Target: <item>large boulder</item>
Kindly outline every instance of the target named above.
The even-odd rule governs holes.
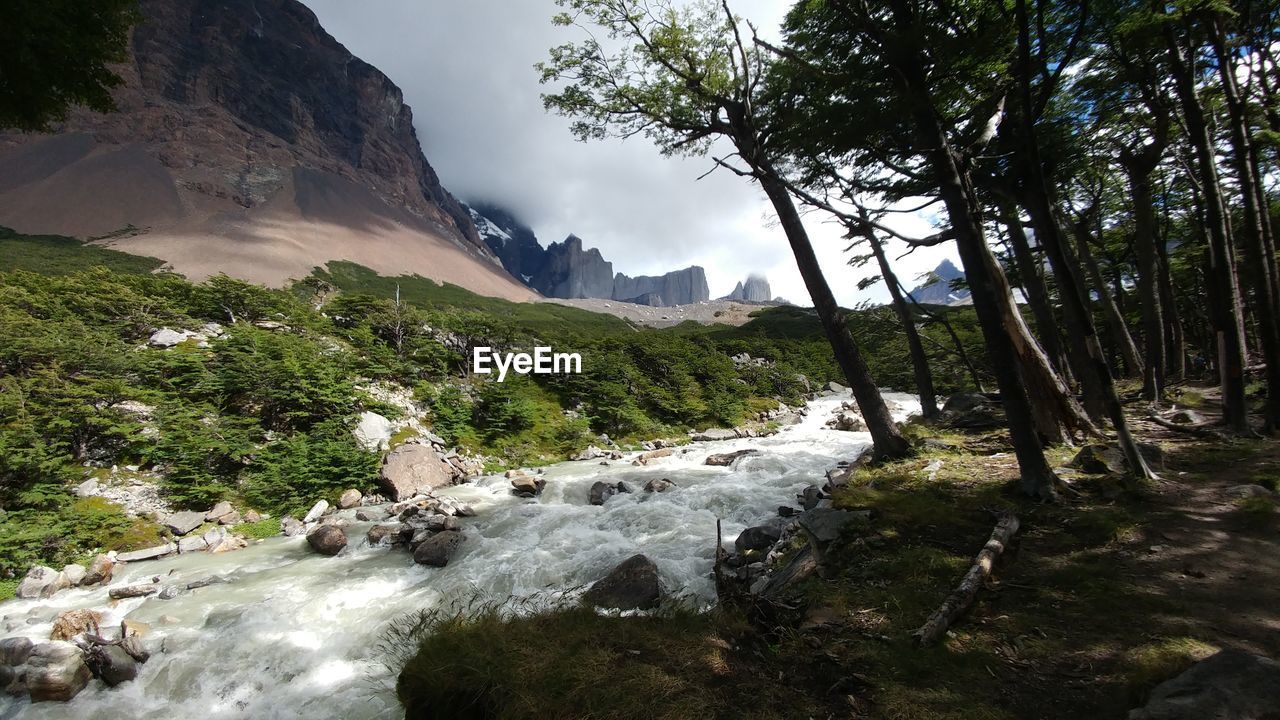
[[[737,431],[732,429],[716,428],[711,428],[699,432],[693,433],[690,438],[695,441],[718,441],[734,439],[738,437]]]
[[[178,546],[174,543],[167,543],[167,544],[130,552],[120,553],[116,556],[117,561],[124,563],[158,559],[174,553],[178,551]]]
[[[631,489],[623,482],[612,484],[601,481],[598,481],[591,486],[589,493],[589,504],[598,506],[604,504],[608,499],[617,494],[626,493],[630,493]]]
[[[87,575],[87,570],[84,566],[77,564],[71,564],[64,567],[62,572],[70,586],[78,586],[82,584],[84,579]]]
[[[361,414],[359,421],[353,431],[354,436],[358,443],[368,451],[375,452],[388,447],[393,433],[393,424],[389,419],[375,412],[366,411]]]
[[[15,593],[18,598],[24,599],[47,598],[60,590],[70,586],[70,583],[65,575],[59,571],[45,566],[33,566],[18,586]]]
[[[942,417],[953,426],[964,428],[985,428],[1001,425],[1004,421],[1003,409],[999,401],[980,393],[957,393],[948,398],[941,411]]]
[[[735,549],[740,555],[752,551],[767,551],[780,539],[781,533],[779,527],[766,525],[747,528],[741,532],[735,541]]]
[[[1264,720],[1280,717],[1280,662],[1236,650],[1223,650],[1200,662],[1176,677],[1157,686],[1144,707],[1130,712],[1129,720]]]
[[[316,502],[303,518],[301,523],[308,524],[317,521],[329,510],[329,505],[328,501],[323,499]]]
[[[390,543],[400,531],[401,527],[397,525],[382,524],[371,527],[366,534],[366,538],[370,546],[375,545],[383,544],[385,539],[386,543]]]
[[[870,521],[870,511],[853,511],[829,508],[816,508],[803,513],[799,519],[801,526],[806,530],[820,543],[829,543],[835,541],[845,532],[854,527],[867,525]]]
[[[461,544],[465,538],[461,531],[451,530],[433,534],[423,540],[413,551],[413,558],[416,563],[436,567],[443,567],[447,565],[454,553]]]
[[[676,483],[669,479],[665,478],[659,479],[651,479],[644,485],[643,490],[648,493],[664,493],[676,487]]]
[[[204,523],[206,516],[202,513],[190,511],[185,511],[171,514],[162,520],[162,524],[165,526],[177,536],[183,536],[191,532]]]
[[[1125,474],[1128,469],[1128,462],[1123,452],[1118,446],[1099,443],[1094,443],[1082,447],[1068,464],[1068,467],[1078,469],[1085,473],[1115,475]],[[1138,447],[1146,462],[1156,470],[1162,469],[1164,460],[1163,450],[1157,445],[1146,443],[1139,443]]]
[[[650,461],[664,457],[672,456],[674,450],[671,448],[661,448],[643,453],[637,458],[635,462],[640,465],[647,465]]]
[[[348,509],[356,507],[360,505],[363,495],[360,490],[352,488],[343,492],[338,501],[338,505],[339,509]]]
[[[393,500],[399,502],[420,494],[428,494],[435,490],[452,484],[457,472],[449,463],[441,459],[431,446],[414,443],[407,443],[392,450],[383,461],[379,481],[384,492]]]
[[[711,466],[722,466],[720,467],[732,466],[736,460],[742,457],[759,453],[758,449],[744,449],[738,451],[727,453],[709,455],[705,460],[705,464]]]
[[[99,554],[94,558],[80,583],[81,586],[88,587],[109,582],[113,575],[115,563],[110,557],[104,554]]]
[[[23,637],[0,638],[0,666],[10,666],[15,667],[24,665],[34,649],[34,645],[30,639]]]
[[[51,642],[36,646],[27,662],[26,683],[32,702],[51,701],[69,701],[85,688],[93,676],[85,662],[81,650],[73,644],[66,642]]]
[[[282,534],[287,537],[294,537],[305,534],[306,530],[304,524],[293,517],[283,517],[280,523]]]
[[[166,348],[173,347],[186,341],[191,336],[185,331],[176,331],[166,327],[155,331],[150,337],[148,342],[152,347],[161,348]]]
[[[55,619],[50,636],[50,640],[60,640],[69,641],[78,636],[90,631],[98,633],[103,618],[101,613],[87,609],[77,609],[60,612]]]
[[[650,559],[640,553],[622,562],[604,578],[596,582],[583,594],[583,601],[592,606],[614,608],[625,610],[638,609],[651,609],[657,606],[661,598],[661,589],[657,567]]]
[[[338,526],[331,524],[321,524],[307,534],[306,538],[312,549],[321,554],[332,556],[337,555],[347,544],[347,539],[343,530]]]
[[[234,508],[229,501],[220,501],[207,512],[204,519],[209,522],[216,522],[221,518],[234,512]]]
[[[97,677],[110,687],[114,687],[122,683],[133,680],[137,677],[139,671],[138,662],[126,649],[118,645],[107,645],[105,646],[93,646],[86,654],[85,660],[93,676]]]
[[[517,496],[529,498],[539,495],[543,490],[546,483],[545,479],[538,477],[534,477],[521,473],[511,477],[512,492]]]

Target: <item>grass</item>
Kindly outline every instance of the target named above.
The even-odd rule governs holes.
[[[267,518],[257,522],[251,523],[243,523],[235,526],[233,530],[235,534],[239,534],[250,540],[265,539],[280,535],[280,523],[279,519],[273,518]]]
[[[1154,688],[1159,683],[1184,671],[1197,661],[1202,660],[1217,652],[1220,648],[1191,637],[1172,637],[1154,640],[1124,652],[1120,661],[1119,671],[1124,676],[1135,702],[1143,702]]]
[[[16,596],[16,589],[22,580],[15,578],[13,579],[0,579],[0,603],[12,599]]]
[[[8,228],[0,227],[0,271],[22,270],[49,275],[69,275],[95,267],[105,267],[116,272],[132,274],[145,274],[154,272],[163,266],[164,262],[156,258],[129,254],[86,243],[72,237],[52,235],[21,235]]]

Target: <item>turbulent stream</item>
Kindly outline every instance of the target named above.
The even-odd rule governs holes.
[[[565,462],[546,468],[547,487],[538,500],[517,499],[501,474],[441,491],[475,507],[478,517],[461,518],[467,539],[445,569],[419,567],[403,549],[367,548],[362,539],[370,523],[353,522],[347,529],[352,544],[337,558],[312,553],[303,537],[269,539],[243,550],[216,555],[193,554],[119,567],[112,586],[147,582],[158,574],[175,586],[218,575],[227,581],[187,592],[174,599],[130,599],[109,606],[104,588],[66,590],[49,599],[0,603],[0,627],[18,625],[3,636],[25,635],[40,643],[48,638],[53,617],[62,609],[91,608],[105,612],[104,629],[127,618],[151,625],[145,641],[153,655],[136,680],[112,689],[95,680],[70,703],[30,703],[0,696],[0,720],[71,718],[99,720],[341,718],[355,720],[401,717],[394,691],[395,676],[378,641],[389,624],[418,610],[482,597],[493,600],[548,593],[589,584],[634,553],[644,553],[657,563],[665,589],[712,598],[711,571],[716,518],[722,518],[726,544],[746,527],[764,522],[808,484],[820,483],[835,461],[852,459],[869,446],[869,434],[828,430],[823,424],[845,398],[823,397],[811,402],[808,417],[771,437],[694,443],[640,468],[625,462]],[[602,508],[587,504],[588,488],[597,480],[626,481],[636,492],[612,497]],[[728,468],[703,465],[706,455],[748,448],[762,450]],[[885,394],[900,416],[919,410],[914,396]],[[678,486],[665,494],[640,492],[647,480],[666,476]]]

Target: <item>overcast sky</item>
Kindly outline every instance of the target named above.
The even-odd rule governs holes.
[[[695,264],[705,267],[713,298],[729,293],[735,283],[754,271],[768,277],[774,293],[802,305],[811,304],[785,239],[762,192],[746,180],[723,170],[697,181],[711,166],[709,159],[666,159],[644,138],[579,143],[568,133],[569,120],[543,112],[535,63],[545,58],[549,47],[579,38],[572,29],[553,27],[549,19],[558,10],[553,0],[303,0],[318,16],[323,26],[352,52],[382,70],[404,91],[427,157],[448,189],[463,200],[492,202],[508,208],[534,230],[543,246],[575,232],[612,262],[616,273],[657,274]],[[837,228],[815,213],[805,218],[829,282],[841,304],[888,299],[881,283],[862,294],[856,288],[859,278],[874,273],[847,267],[844,242]],[[757,25],[763,35],[774,34],[790,3],[780,0],[736,0],[733,10]],[[937,248],[919,250],[898,264],[898,272],[907,286],[954,251]]]

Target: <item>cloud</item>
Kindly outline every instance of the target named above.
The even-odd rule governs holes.
[[[345,0],[303,0],[318,16],[323,26],[352,52],[382,70],[405,92],[426,156],[450,191],[465,200],[487,200],[507,207],[535,230],[544,245],[575,232],[627,274],[658,274],[695,263],[705,267],[713,296],[725,295],[752,271],[767,275],[774,292],[802,305],[810,303],[787,243],[762,192],[746,180],[722,171],[697,181],[712,165],[708,159],[663,158],[645,138],[579,143],[570,134],[568,120],[543,112],[535,63],[545,58],[551,46],[577,39],[571,30],[552,26],[550,19],[557,9],[553,0],[378,0],[356,3]],[[806,218],[818,256],[837,297],[844,304],[886,298],[882,284],[859,294],[856,282],[873,271],[848,268],[841,231],[814,215]],[[773,0],[738,0],[733,9],[772,35],[790,4]],[[899,271],[905,283],[936,265],[946,250],[931,249],[914,253]]]

